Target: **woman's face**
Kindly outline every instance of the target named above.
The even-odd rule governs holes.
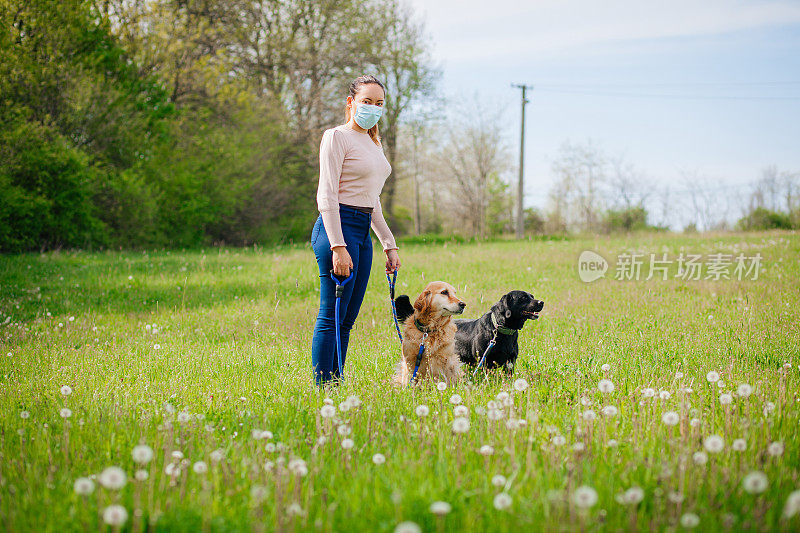
[[[384,102],[384,91],[382,87],[376,83],[366,83],[368,84],[363,84],[354,97],[348,96],[347,102],[351,112],[351,117],[355,110],[355,103],[362,103],[372,105],[383,106]]]

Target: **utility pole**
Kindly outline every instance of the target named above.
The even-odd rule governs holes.
[[[522,84],[512,84],[513,87],[522,89],[521,110],[521,127],[520,150],[519,175],[518,182],[517,207],[516,239],[522,239],[524,235],[524,216],[523,203],[524,177],[524,144],[525,122],[525,104],[529,102],[526,98],[526,89],[533,89],[533,86]]]

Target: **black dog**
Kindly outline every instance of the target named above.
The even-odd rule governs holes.
[[[477,319],[454,319],[457,329],[455,340],[455,349],[462,363],[473,366],[477,365],[492,339],[496,342],[486,356],[483,367],[487,369],[503,367],[510,376],[518,356],[518,331],[522,329],[527,319],[534,320],[538,318],[538,314],[543,308],[545,302],[535,299],[531,294],[524,291],[514,290],[501,297],[499,301],[492,306],[488,313]]]

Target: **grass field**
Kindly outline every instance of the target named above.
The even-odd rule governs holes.
[[[442,279],[454,284],[468,305],[464,316],[478,317],[507,290],[523,288],[546,302],[541,318],[520,332],[520,360],[512,381],[493,375],[441,391],[434,387],[395,391],[386,383],[399,356],[379,251],[368,291],[351,339],[344,383],[337,389],[319,391],[311,385],[309,345],[318,303],[318,271],[309,246],[268,249],[37,254],[0,258],[1,424],[0,529],[11,531],[151,530],[158,531],[415,531],[414,522],[422,531],[697,530],[800,530],[800,395],[800,234],[649,235],[524,242],[401,244],[400,293],[418,294],[429,280]],[[680,254],[761,254],[758,279],[681,279],[674,261],[665,279],[614,280],[618,255],[627,250],[677,259]],[[604,279],[584,284],[577,275],[578,255],[594,249],[612,263]]]

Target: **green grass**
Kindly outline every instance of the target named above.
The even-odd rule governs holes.
[[[310,248],[302,246],[271,249],[35,254],[0,258],[1,421],[0,528],[9,531],[74,531],[103,529],[102,509],[117,501],[130,513],[123,530],[184,531],[393,531],[399,522],[414,521],[425,531],[681,530],[680,517],[691,512],[700,518],[698,530],[798,530],[800,518],[782,517],[787,496],[800,488],[798,423],[800,320],[800,235],[788,233],[685,235],[661,234],[527,242],[403,243],[398,292],[417,295],[429,280],[452,282],[468,305],[465,316],[479,316],[508,289],[526,289],[547,303],[541,318],[520,333],[520,359],[514,378],[524,378],[530,387],[521,393],[499,375],[439,392],[435,387],[396,391],[387,382],[400,355],[389,309],[381,252],[376,252],[369,289],[351,337],[345,383],[338,389],[319,391],[310,384],[310,340],[318,304],[318,270]],[[763,269],[757,280],[683,281],[671,274],[669,280],[616,281],[612,266],[605,279],[586,284],[577,276],[577,255],[589,248],[611,260],[626,249],[659,254],[761,253]],[[74,493],[73,481],[115,465],[127,471],[128,482],[119,492],[98,486],[88,497]],[[136,481],[131,449],[142,442],[155,450],[146,481]],[[452,433],[454,392],[469,409],[470,430],[465,434]],[[700,466],[692,458],[712,433],[724,438],[725,448]],[[325,396],[337,405],[356,394],[362,404],[327,420],[319,415]],[[754,470],[765,472],[770,486],[755,496],[742,490],[743,476]],[[512,396],[498,422],[479,412],[503,390]],[[571,496],[581,484],[595,488],[599,501],[587,510],[577,507]],[[623,505],[614,498],[634,485],[644,489],[639,505]],[[164,473],[176,449],[188,460],[175,478]],[[346,422],[355,447],[345,450],[335,426]],[[293,458],[304,459],[309,473],[300,477],[286,469]],[[439,518],[428,510],[435,500],[450,503],[452,512]],[[493,498],[504,491],[514,500],[507,510],[494,509]],[[661,421],[665,410],[681,413],[681,424],[670,428]],[[604,395],[596,386],[603,377],[614,381],[615,391]],[[748,399],[735,395],[738,384],[749,383],[755,391]],[[667,399],[643,397],[643,387],[671,393]],[[722,374],[723,389],[705,379],[712,369]],[[208,474],[196,474],[191,467],[198,460],[209,464]],[[767,454],[769,443],[784,443],[781,456]],[[720,392],[734,392],[731,406],[720,404]],[[254,429],[271,431],[272,439],[253,439]],[[731,450],[736,438],[746,440],[745,452]],[[431,408],[427,418],[414,414],[420,403]],[[601,414],[607,404],[619,408],[616,417]],[[594,423],[581,418],[587,408],[598,414]],[[526,422],[516,430],[506,428],[509,418]],[[491,457],[477,452],[483,444],[495,448]],[[375,452],[386,456],[385,465],[372,464]],[[491,485],[497,474],[506,478],[503,488]],[[218,464],[210,458],[216,449],[225,455]],[[62,385],[73,387],[72,395],[61,396]],[[65,406],[73,412],[66,420],[59,413]]]

